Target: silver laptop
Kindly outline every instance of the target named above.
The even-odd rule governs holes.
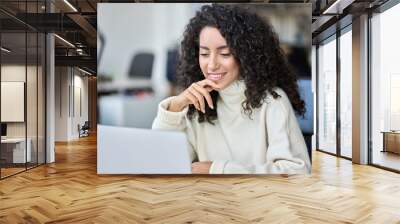
[[[100,174],[191,174],[191,162],[188,149],[188,143],[185,134],[180,132],[163,131],[144,129],[98,125],[97,136],[97,173]]]

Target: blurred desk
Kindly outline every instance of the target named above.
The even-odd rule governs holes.
[[[152,88],[152,83],[151,79],[118,79],[120,80],[106,81],[99,81],[98,84],[98,91],[99,93],[118,92],[123,92],[129,90],[139,89],[144,88]]]
[[[383,148],[382,152],[390,152],[398,154],[400,154],[400,131],[385,131],[380,133],[383,133]]]
[[[30,138],[24,139],[26,138],[8,138],[4,139],[1,139],[1,153],[2,159],[6,159],[6,163],[21,163],[30,162],[31,160],[31,148],[32,142]],[[25,146],[26,141],[28,143],[25,152]]]

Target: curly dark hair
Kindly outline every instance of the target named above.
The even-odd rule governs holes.
[[[177,69],[177,73],[178,85],[186,89],[193,83],[204,79],[199,63],[199,36],[202,29],[207,26],[217,28],[225,39],[233,55],[239,64],[239,79],[244,81],[246,88],[245,93],[246,99],[242,104],[244,111],[251,118],[252,110],[261,106],[268,92],[276,99],[281,96],[273,90],[278,87],[284,90],[291,102],[293,108],[298,115],[304,115],[305,111],[305,103],[301,98],[298,90],[297,79],[291,69],[281,48],[276,34],[270,24],[255,14],[233,5],[212,4],[203,6],[190,21],[186,27],[183,36]],[[198,116],[198,121],[202,122],[206,120],[210,123],[217,118],[217,110],[218,91],[211,91],[210,94],[214,103],[214,109],[211,109],[206,103],[206,111],[204,114],[197,111],[193,105],[189,105],[188,116],[191,120],[197,112]]]

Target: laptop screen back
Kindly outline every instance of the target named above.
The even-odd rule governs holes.
[[[188,143],[185,134],[180,132],[162,131],[143,129],[98,125],[97,169],[97,174],[187,174],[191,173],[191,162],[188,149]]]

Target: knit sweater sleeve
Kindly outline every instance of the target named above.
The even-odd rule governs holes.
[[[185,133],[187,137],[188,142],[189,154],[192,161],[196,160],[197,154],[194,148],[195,142],[195,136],[194,131],[190,123],[186,118],[186,116],[188,109],[187,107],[183,110],[179,112],[174,112],[168,111],[169,104],[174,97],[169,97],[160,102],[158,106],[158,110],[157,115],[152,124],[152,129],[157,130],[163,130],[180,131]]]
[[[311,165],[306,146],[291,105],[285,93],[283,91],[278,93],[282,96],[276,99],[271,99],[267,106],[265,120],[266,124],[268,145],[266,149],[266,159],[264,164],[243,164],[236,161],[232,161],[222,160],[213,162],[210,168],[210,173],[217,173],[238,174],[242,173],[247,174],[306,174],[310,173]]]

